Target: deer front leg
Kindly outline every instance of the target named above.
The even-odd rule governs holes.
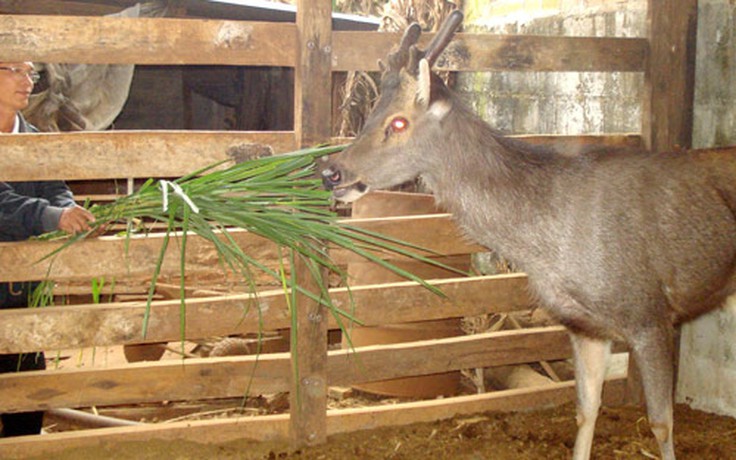
[[[647,406],[648,416],[651,428],[660,448],[660,452],[662,460],[675,460],[673,437],[673,396],[674,366],[673,362],[674,352],[673,331],[666,326],[660,326],[641,331],[637,335],[636,339],[630,342],[631,351],[640,372]]]
[[[601,403],[602,388],[611,352],[611,341],[595,339],[577,334],[571,332],[571,340],[573,348],[575,369],[577,400],[577,417],[578,431],[575,443],[573,456],[573,460],[587,460],[590,456],[595,426]]]

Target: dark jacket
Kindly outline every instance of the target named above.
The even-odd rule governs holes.
[[[0,241],[4,242],[25,240],[31,237],[57,229],[60,216],[63,208],[73,206],[74,202],[72,193],[64,181],[29,181],[27,182],[0,182]],[[27,305],[28,296],[37,283],[0,283],[0,308],[8,308],[23,307]],[[39,132],[36,128],[20,117],[20,132]],[[0,155],[3,150],[0,146]]]
[[[0,182],[0,241],[19,241],[57,229],[60,215],[64,207],[74,206],[73,194],[63,181],[33,181],[31,182]],[[20,123],[20,132],[39,132],[36,128],[29,124],[21,116]]]

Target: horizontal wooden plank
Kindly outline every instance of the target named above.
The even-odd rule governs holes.
[[[442,56],[438,63],[440,68],[461,71],[572,71],[599,72],[604,71],[643,72],[646,65],[648,45],[646,39],[634,38],[569,37],[559,36],[502,35],[460,33],[444,53],[452,57],[444,65]],[[341,71],[358,70],[378,70],[377,60],[384,60],[389,50],[400,41],[399,34],[370,32],[342,31],[333,33],[333,70]],[[424,34],[420,43],[427,43],[433,34]]]
[[[426,375],[456,370],[564,359],[570,358],[572,353],[568,335],[565,328],[561,326],[553,326],[510,331],[493,332],[430,340],[394,344],[357,347],[352,350],[341,350],[330,353],[327,365],[330,386],[349,386],[355,384],[409,376]]]
[[[181,339],[180,304],[177,300],[153,302],[146,336],[144,338],[143,319],[146,309],[145,302],[134,302],[52,307],[41,309],[12,309],[0,310],[0,353],[17,352],[148,342],[175,341]],[[505,312],[529,308],[530,302],[526,290],[526,276],[522,274],[436,280],[430,282],[441,289],[445,296],[439,296],[414,282],[404,282],[331,289],[331,297],[334,303],[366,325],[375,325],[476,315],[488,312]],[[284,291],[276,290],[253,295],[226,296],[188,299],[186,306],[186,336],[192,339],[291,327]],[[337,328],[336,319],[329,317],[330,327]]]
[[[28,241],[13,243],[0,243],[0,264],[8,264],[0,266],[0,281],[40,280],[48,279],[89,281],[103,275],[107,280],[151,278],[159,256],[164,238],[162,233],[152,233],[146,236],[140,235],[131,236],[129,242],[125,237],[107,236],[80,241],[72,247],[45,261],[40,261],[63,244],[56,242]],[[193,235],[187,241],[187,255],[186,260],[187,272],[218,272],[218,256],[213,246],[203,238]],[[247,253],[262,261],[278,261],[277,247],[272,242],[242,230],[232,230],[231,234]],[[162,268],[162,275],[175,275],[179,273],[179,237],[172,237]]]
[[[0,29],[10,31],[0,37],[5,59],[50,62],[129,64],[209,64],[275,66],[294,66],[296,62],[296,26],[290,23],[270,23],[197,19],[81,17],[67,16],[1,15]],[[447,67],[453,70],[496,71],[504,70],[534,71],[644,71],[648,46],[646,39],[474,34],[458,34],[450,51],[453,55],[452,64]],[[378,70],[377,60],[385,58],[386,54],[399,40],[399,34],[356,31],[334,31],[333,36],[333,70]],[[427,42],[433,34],[425,34],[422,41]]]
[[[622,133],[618,134],[590,135],[515,135],[510,137],[524,141],[533,144],[542,144],[547,145],[560,152],[571,155],[591,149],[606,148],[624,148],[639,149],[643,148],[643,142],[640,134],[633,134]]]
[[[125,237],[107,236],[80,241],[50,260],[38,262],[62,245],[58,242],[29,241],[6,243],[0,243],[0,281],[15,281],[51,279],[59,280],[70,279],[88,281],[103,274],[108,279],[151,278],[164,240],[162,233],[152,233],[147,236],[135,235],[128,242]],[[467,243],[447,213],[421,216],[363,219],[353,219],[345,223],[415,244],[425,249],[444,255],[464,254],[485,250],[481,247]],[[187,273],[201,272],[221,273],[215,249],[208,241],[193,234],[187,241]],[[278,251],[275,244],[261,237],[240,229],[232,229],[229,234],[248,255],[264,263],[278,267]],[[172,238],[160,272],[165,275],[178,275],[180,270],[179,249],[176,238]],[[339,264],[365,260],[359,256],[346,250],[334,250],[331,254],[332,260]],[[397,255],[386,254],[386,259],[401,258]]]
[[[0,374],[1,413],[57,408],[103,406],[151,402],[196,400],[288,392],[291,373],[289,353],[274,353],[264,355],[130,364],[102,369],[88,369]],[[336,350],[328,353],[327,366],[328,386],[342,386],[401,377],[423,375],[470,368],[526,363],[570,358],[571,350],[568,335],[562,326],[490,333],[397,344],[361,347],[350,350]],[[388,361],[396,364],[387,366]]]
[[[124,6],[133,6],[120,4],[116,5],[107,5],[95,3],[89,1],[57,0],[36,0],[32,1],[24,0],[5,0],[0,3],[0,14],[23,14],[48,15],[53,14],[57,15],[94,16],[119,13]]]
[[[640,134],[628,133],[609,133],[611,134],[587,135],[559,135],[553,134],[531,135],[510,135],[510,137],[534,144],[544,144],[549,145],[559,151],[570,154],[593,148],[603,148],[608,147],[615,148],[619,147],[624,148],[643,148],[643,142]],[[336,145],[351,143],[355,138],[350,137],[336,137],[332,139],[332,143]]]
[[[122,178],[179,177],[228,158],[228,152],[237,152],[239,147],[249,144],[263,144],[271,146],[275,154],[296,150],[296,145],[293,132],[218,132],[196,131],[107,131],[96,132],[23,134],[3,136],[0,141],[3,153],[0,157],[0,181],[50,180],[57,179],[76,180]]]
[[[172,401],[202,400],[283,392],[289,389],[290,374],[289,353],[275,353],[266,355],[203,359],[171,360],[160,362],[143,362],[109,368],[28,372],[9,374],[0,374],[0,387],[5,392],[0,407],[4,413],[31,410],[45,410],[55,408],[87,407]]]
[[[564,381],[547,385],[464,396],[379,406],[328,411],[328,434],[345,433],[361,430],[380,428],[441,420],[460,415],[466,415],[489,412],[525,411],[554,406],[574,401],[575,397],[574,381]],[[620,404],[625,390],[625,377],[613,377],[606,380],[603,392],[604,404]]]
[[[140,178],[157,177],[178,177],[228,157],[227,153],[241,146],[249,144],[262,144],[271,146],[275,154],[297,150],[293,132],[229,132],[189,131],[107,131],[102,132],[46,133],[34,135],[8,135],[0,138],[3,154],[0,158],[0,180],[9,181],[65,179],[70,180],[85,180],[136,177]],[[531,143],[541,143],[551,145],[560,151],[573,152],[596,146],[624,147],[641,148],[641,136],[632,134],[611,134],[605,135],[562,136],[552,135],[513,136]],[[333,144],[351,143],[352,138],[334,138]]]
[[[413,244],[428,251],[426,255],[443,255],[447,256],[487,251],[487,249],[477,244],[470,242],[460,229],[456,226],[451,214],[427,214],[422,215],[368,218],[351,219],[342,222],[347,224]],[[330,253],[331,257],[339,263],[364,262],[363,258],[345,249],[333,249]],[[396,255],[384,254],[387,258],[396,259]]]
[[[7,459],[19,459],[31,456],[47,456],[69,448],[98,446],[104,444],[129,442],[172,441],[183,439],[196,439],[200,442],[213,444],[245,439],[260,441],[288,441],[289,419],[287,413],[278,415],[178,422],[162,424],[68,432],[38,436],[19,437],[0,439],[0,449]],[[575,391],[573,382],[561,382],[539,387],[501,391],[470,396],[453,397],[428,401],[394,404],[386,406],[331,410],[327,411],[327,434],[331,435],[360,430],[438,420],[455,416],[494,411],[532,410],[568,402],[574,399]],[[620,402],[625,386],[625,378],[618,377],[607,380],[604,390],[605,401]]]
[[[296,28],[295,24],[217,20],[202,20],[159,18],[130,18],[24,15],[1,15],[0,20],[0,45],[5,61],[29,61],[67,63],[112,64],[206,64],[268,66],[294,66],[296,61]]]

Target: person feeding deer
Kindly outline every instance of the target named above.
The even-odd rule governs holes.
[[[89,211],[76,204],[71,191],[63,181],[27,181],[23,182],[0,182],[0,241],[18,241],[59,229],[71,233],[89,230],[94,217]],[[31,62],[0,62],[0,132],[9,134],[36,133],[37,129],[25,121],[21,113],[28,105],[30,96],[39,76]],[[1,437],[35,434],[40,432],[43,421],[43,412],[24,412],[1,415],[2,427]],[[23,308],[28,306],[30,296],[37,283],[26,282],[22,283],[0,283],[0,308]],[[45,369],[44,353],[29,353],[25,354],[0,354],[0,373]]]
[[[576,379],[578,432],[572,458],[589,459],[607,364],[613,340],[625,342],[640,371],[650,423],[664,460],[675,460],[673,436],[674,326],[720,306],[736,289],[736,157],[717,151],[660,153],[598,151],[571,155],[505,137],[463,104],[430,69],[462,21],[462,13],[454,11],[424,51],[416,45],[422,30],[414,23],[406,31],[397,50],[389,55],[381,81],[381,95],[360,134],[346,150],[325,161],[322,171],[323,182],[337,200],[353,202],[372,189],[389,188],[419,176],[470,238],[492,249],[528,274],[530,289],[541,305],[568,328],[573,347]]]

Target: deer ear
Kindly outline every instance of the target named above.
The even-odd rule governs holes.
[[[421,59],[418,66],[417,85],[416,101],[422,108],[426,108],[430,105],[431,83],[431,76],[429,64],[426,59]]]

